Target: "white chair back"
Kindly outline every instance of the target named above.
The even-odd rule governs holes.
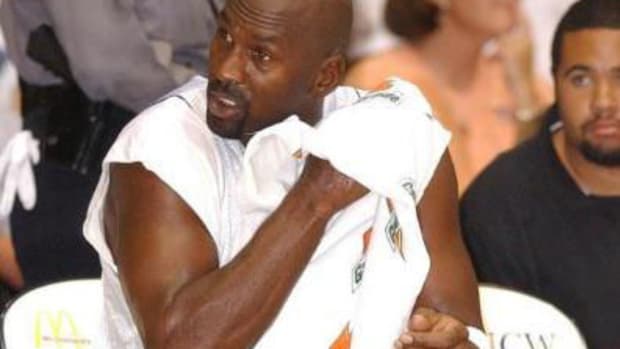
[[[490,340],[490,349],[586,349],[587,347],[578,329],[568,317],[552,305],[530,295],[497,286],[482,284],[479,289],[483,321]]]
[[[3,349],[88,349],[101,348],[100,342],[103,337],[103,329],[101,321],[103,308],[103,296],[100,279],[85,279],[60,282],[40,287],[27,292],[11,303],[3,315],[2,320],[2,336],[1,340]]]

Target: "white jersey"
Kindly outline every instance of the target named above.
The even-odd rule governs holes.
[[[351,340],[351,349],[383,348],[391,346],[406,322],[426,278],[430,261],[423,242],[415,207],[421,198],[449,141],[449,134],[432,116],[430,106],[415,86],[399,80],[392,80],[388,89],[366,94],[352,88],[339,88],[325,99],[323,112],[326,117],[314,128],[299,121],[296,116],[258,132],[245,149],[239,141],[224,139],[212,133],[206,125],[206,79],[196,78],[137,117],[124,129],[104,160],[102,175],[88,211],[84,229],[86,238],[98,252],[102,261],[105,308],[106,339],[110,348],[143,348],[120,284],[116,265],[105,241],[103,215],[111,163],[140,163],[178,194],[196,214],[213,237],[221,267],[228,264],[249,241],[258,227],[278,205],[303,168],[303,160],[295,156],[297,149],[326,158],[338,169],[371,189],[370,193],[333,216],[327,225],[324,237],[271,326],[256,344],[255,349],[289,348],[294,341],[296,348],[310,349],[336,347]],[[387,200],[392,200],[393,212]]]
[[[121,133],[104,160],[101,177],[90,204],[84,226],[85,237],[97,251],[101,259],[105,304],[104,311],[108,348],[142,349],[142,344],[120,285],[116,265],[105,241],[103,216],[105,199],[109,183],[109,164],[114,163],[140,163],[147,169],[155,174],[184,200],[208,229],[215,243],[221,267],[230,262],[249,240],[257,227],[260,217],[242,217],[239,203],[241,199],[239,191],[244,147],[239,141],[224,139],[212,133],[206,124],[206,79],[197,77],[136,117]],[[324,104],[324,114],[343,106],[349,105],[358,100],[360,95],[356,89],[341,87],[328,96]]]

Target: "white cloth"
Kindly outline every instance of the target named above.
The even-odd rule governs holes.
[[[119,162],[140,162],[174,190],[190,206],[205,225],[215,241],[221,266],[226,265],[247,243],[261,222],[269,213],[278,196],[262,201],[247,190],[248,178],[263,178],[260,183],[270,183],[271,174],[253,171],[257,168],[244,165],[265,156],[278,155],[273,160],[290,159],[290,149],[282,148],[279,155],[254,145],[261,143],[260,138],[253,138],[246,152],[238,141],[225,140],[212,134],[205,122],[206,101],[205,97],[206,79],[197,79],[135,118],[123,131],[105,159],[101,178],[90,205],[84,227],[86,239],[97,249],[102,261],[105,302],[105,319],[109,347],[143,348],[122,292],[115,265],[105,241],[103,230],[103,206],[109,180],[109,164]],[[353,315],[355,304],[351,293],[363,294],[355,278],[364,258],[364,246],[362,235],[372,227],[379,200],[377,194],[369,194],[332,218],[328,224],[326,236],[286,302],[274,323],[255,348],[289,348],[293,342],[297,348],[328,348],[343,330]],[[360,100],[360,92],[351,88],[340,88],[325,99],[324,115]],[[303,165],[303,160],[293,159],[284,163],[287,171],[271,173],[286,175],[275,182],[276,193],[283,196]],[[430,163],[413,185],[419,200],[435,165]],[[423,158],[432,152],[426,143],[420,148],[414,140],[415,148],[402,150],[399,155],[385,155],[400,159],[404,157],[400,154],[414,154]],[[411,115],[414,124],[435,123],[433,119]],[[391,297],[391,292],[380,299],[373,298],[369,306],[382,306],[385,299]],[[402,280],[404,284],[419,282],[423,275]],[[330,117],[320,127],[327,137]],[[442,151],[428,157],[438,160],[447,143],[447,136]],[[381,232],[373,235],[373,239],[387,241]],[[419,130],[421,134],[420,144],[426,136],[423,130],[434,129],[426,127]],[[362,157],[367,160],[382,156],[377,153]],[[373,103],[374,95],[367,95],[364,103]],[[402,199],[414,205],[409,195],[400,195]],[[335,263],[332,254],[339,254],[341,263]],[[365,273],[370,276],[374,267],[367,265]],[[399,186],[388,186],[389,190],[402,191]],[[273,127],[286,127],[293,119]],[[410,218],[416,213],[413,207],[408,213]],[[363,326],[352,323],[351,330]],[[376,136],[376,141],[389,137]],[[401,203],[395,201],[395,208]]]
[[[16,196],[18,196],[24,208],[28,210],[32,209],[36,203],[36,189],[32,166],[38,163],[40,156],[38,146],[38,141],[34,139],[30,131],[21,131],[10,139],[0,155],[0,217],[7,217],[12,210]]]
[[[372,193],[331,220],[325,237],[272,327],[262,338],[256,348],[283,348],[291,338],[302,338],[303,348],[328,348],[345,327],[352,333],[352,349],[389,348],[403,329],[425,280],[430,262],[425,248],[416,214],[416,205],[449,143],[449,135],[433,117],[430,106],[416,87],[401,80],[391,80],[391,88],[367,95],[357,103],[337,110],[322,121],[315,129],[293,117],[254,136],[248,145],[245,156],[242,181],[248,196],[244,208],[248,214],[258,210],[266,215],[276,208],[294,182],[302,166],[295,156],[299,149],[329,160],[335,168],[366,186]],[[362,230],[349,228],[370,218],[373,222],[373,232],[366,254],[358,248]],[[364,276],[357,289],[351,286],[351,267],[358,265],[361,254],[364,265],[358,272]],[[330,309],[329,321],[321,320],[324,310],[312,302],[326,287],[329,291],[321,305]],[[343,273],[336,266],[349,266]],[[389,208],[386,199],[390,199],[393,211]],[[355,236],[350,241],[346,240],[347,235]],[[351,265],[351,258],[359,261]]]

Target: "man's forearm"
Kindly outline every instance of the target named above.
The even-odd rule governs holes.
[[[279,207],[262,225],[248,244],[231,263],[189,284],[178,293],[167,312],[167,347],[182,348],[246,348],[257,341],[273,320],[310,259],[322,236],[326,225],[333,212],[329,207],[324,206],[321,199],[312,200],[312,197],[319,197],[307,186],[295,186]]]

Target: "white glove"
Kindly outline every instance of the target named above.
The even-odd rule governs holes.
[[[18,195],[22,204],[25,209],[30,210],[35,206],[36,200],[36,189],[32,166],[39,162],[40,155],[38,147],[39,143],[32,135],[30,131],[21,131],[11,138],[0,155],[0,217],[7,217],[11,212],[13,207],[16,194]]]

